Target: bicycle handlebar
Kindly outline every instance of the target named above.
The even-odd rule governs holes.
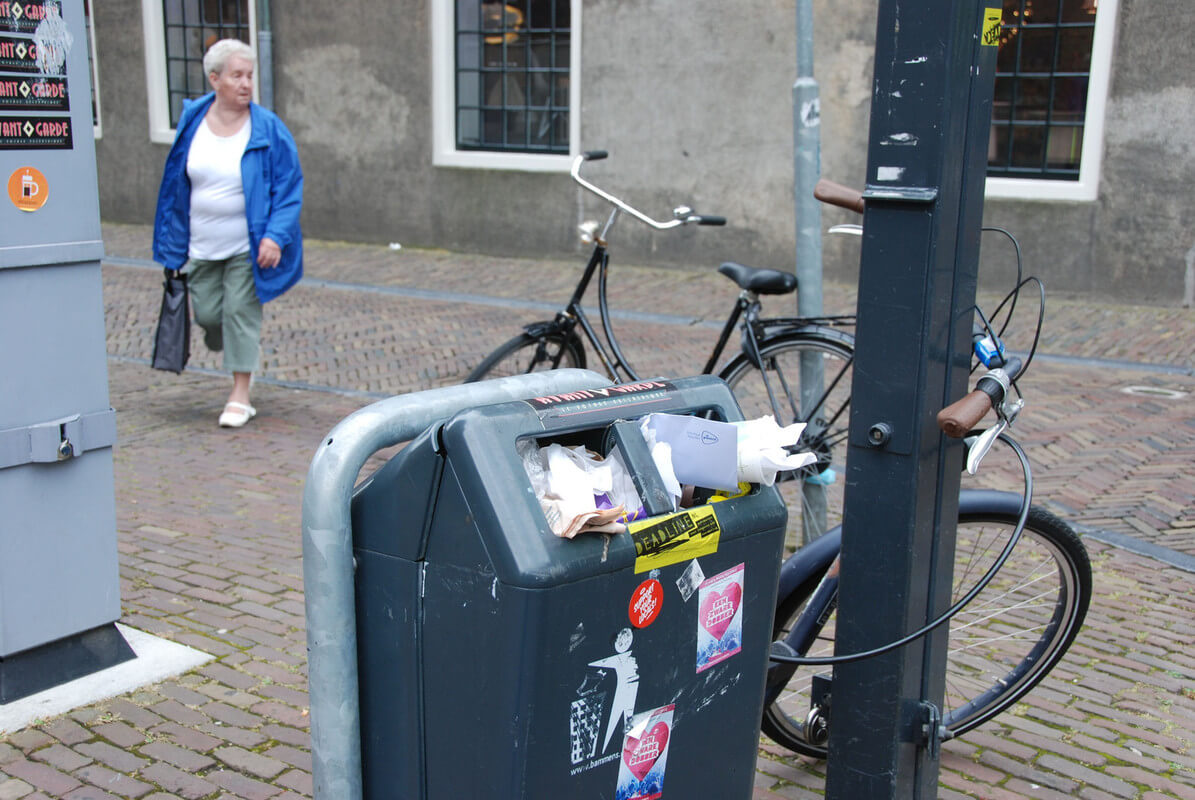
[[[579,175],[581,165],[587,161],[601,160],[608,157],[608,152],[603,150],[581,152],[573,161],[570,174],[574,181],[587,190],[651,227],[658,230],[665,230],[687,224],[708,225],[726,225],[726,219],[720,216],[692,214],[666,221],[658,221],[584,179]]]
[[[950,438],[963,438],[975,427],[991,408],[1000,406],[1011,384],[1021,370],[1022,364],[1021,360],[1015,357],[1009,357],[1004,366],[988,370],[977,382],[974,390],[960,399],[940,411],[937,416],[938,427]]]

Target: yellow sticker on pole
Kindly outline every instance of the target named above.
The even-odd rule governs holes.
[[[1002,22],[1002,8],[998,7],[987,7],[984,12],[984,17],[982,37],[982,45],[987,46],[998,46],[1000,42],[1000,38]]]
[[[630,523],[628,529],[636,549],[635,574],[653,569],[690,560],[717,552],[720,538],[720,527],[713,506],[705,505],[668,515]]]

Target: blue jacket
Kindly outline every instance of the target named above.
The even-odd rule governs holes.
[[[272,112],[254,103],[250,105],[251,133],[240,163],[256,292],[261,303],[277,298],[302,278],[302,237],[299,220],[302,200],[303,178],[294,141],[285,124]],[[185,101],[176,136],[164,168],[155,217],[153,249],[154,260],[171,269],[181,268],[187,260],[190,238],[190,182],[186,172],[187,155],[197,129],[214,100],[214,92],[197,99]],[[275,268],[263,269],[257,265],[258,246],[263,237],[269,237],[283,249],[280,262]]]

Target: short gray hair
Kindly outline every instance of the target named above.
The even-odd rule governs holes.
[[[255,62],[255,55],[253,50],[249,45],[238,39],[224,39],[216,42],[208,49],[203,59],[203,67],[206,74],[216,73],[221,74],[229,58],[236,56]]]

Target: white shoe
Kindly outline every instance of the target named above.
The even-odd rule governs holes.
[[[249,405],[233,401],[229,401],[226,405],[224,410],[219,417],[218,423],[220,427],[226,427],[237,428],[243,426],[257,414],[256,409]]]

